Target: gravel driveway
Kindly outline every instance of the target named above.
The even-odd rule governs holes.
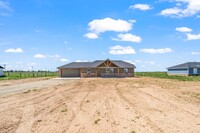
[[[54,78],[56,79],[35,79],[33,82],[32,79],[28,79],[22,80],[20,83],[20,80],[15,81],[9,80],[11,81],[1,81],[0,84],[0,96],[2,96],[15,93],[22,92],[35,89],[40,89],[49,87],[58,85],[63,84],[65,84],[71,81],[76,80],[74,79],[58,79]]]

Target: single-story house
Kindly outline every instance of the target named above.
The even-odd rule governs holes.
[[[200,62],[189,62],[181,64],[167,68],[167,73],[170,75],[183,75],[187,76],[194,75],[200,75]]]
[[[3,76],[4,76],[3,69],[4,69],[1,65],[0,68],[0,77]]]
[[[58,73],[60,77],[134,77],[134,69],[136,68],[135,65],[132,64],[124,61],[118,60],[112,60],[106,59],[108,60],[98,60],[91,62],[74,62],[58,67]]]

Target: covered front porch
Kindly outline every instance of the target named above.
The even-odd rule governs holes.
[[[99,68],[94,68],[82,69],[80,70],[81,74],[80,73],[81,77],[133,77],[134,75],[134,70],[130,68],[125,68],[109,67],[97,67]]]
[[[125,67],[121,68],[109,60],[106,60],[106,61],[100,64],[95,68],[84,68],[80,69],[80,73],[81,77],[133,77],[134,75],[134,68],[127,68]]]

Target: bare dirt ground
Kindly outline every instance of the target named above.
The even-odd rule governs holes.
[[[49,86],[53,86],[62,84],[66,83],[65,79],[61,80],[54,79],[50,78],[27,78],[29,79],[14,80],[10,80],[0,81],[0,96],[2,95],[6,95],[15,93],[25,91],[27,91],[39,89],[48,88]]]
[[[200,133],[200,82],[187,82],[150,78],[135,78],[113,79],[90,78],[86,79],[75,80],[72,82],[65,80],[62,84],[52,85],[44,89],[38,89],[5,96],[0,96],[0,132],[3,133],[7,132],[26,133],[35,133],[39,132],[44,133],[86,133],[84,132],[93,133],[130,133],[134,131],[137,133],[176,133],[180,132],[195,133]],[[57,82],[55,79],[50,82]]]

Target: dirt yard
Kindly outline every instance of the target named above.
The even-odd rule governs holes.
[[[49,87],[45,85],[45,89],[31,89],[31,88],[11,95],[0,95],[0,133],[14,132],[19,133],[68,133],[129,133],[133,132],[140,133],[200,133],[200,82],[186,82],[170,80],[150,78],[131,78],[115,79],[99,78],[95,79],[89,78],[88,79],[72,80],[74,81],[63,80],[62,83],[51,83]],[[26,84],[29,82],[34,82],[36,81],[19,82],[18,84]],[[9,86],[12,86],[13,81],[8,82]],[[61,82],[57,80],[51,80],[51,82]],[[0,91],[3,84],[0,83]]]

